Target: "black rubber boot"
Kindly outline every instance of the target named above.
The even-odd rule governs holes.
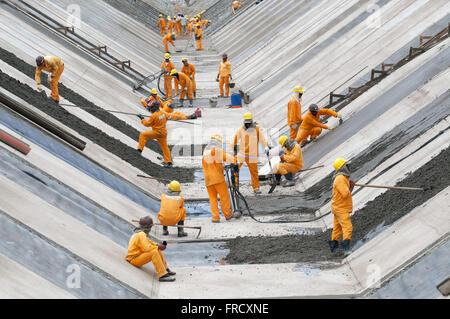
[[[171,282],[176,280],[176,278],[172,276],[168,275],[170,274],[168,273],[159,278],[159,281],[162,282]]]
[[[176,272],[171,271],[168,267],[166,270],[169,275],[169,276],[173,276],[176,275]]]
[[[188,234],[182,230],[184,229],[182,228],[178,228],[178,237],[183,237],[188,236]],[[184,225],[184,221],[180,221],[179,220],[178,225],[182,226]]]
[[[164,167],[169,168],[173,167],[173,166],[172,162],[166,163],[164,161],[163,166]]]
[[[350,240],[344,240],[341,242],[341,246],[345,255],[347,255],[351,253],[350,248]]]
[[[194,113],[190,115],[189,114],[188,119],[197,119],[197,115]]]
[[[295,183],[293,179],[293,174],[291,173],[289,173],[285,175],[286,181],[284,185],[282,186],[287,187],[291,187],[295,185]]]
[[[277,174],[275,175],[277,184],[278,185],[282,184],[281,183],[281,174]]]
[[[328,242],[329,244],[331,253],[334,253],[335,252],[339,245],[338,241],[334,240],[332,240]]]
[[[196,92],[193,92],[194,99],[196,99]]]
[[[190,102],[190,106],[193,107],[194,106],[193,101],[193,99],[190,99],[189,102]]]
[[[168,228],[167,226],[163,226],[163,235],[165,236],[169,235]]]

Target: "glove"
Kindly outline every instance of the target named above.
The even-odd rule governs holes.
[[[140,114],[138,114],[137,117],[141,120],[145,119],[144,118],[144,116]]]
[[[38,84],[37,89],[39,92],[42,92],[43,88],[41,84]]]
[[[163,244],[163,243],[159,243],[161,244],[158,244],[158,249],[162,251],[166,249],[166,245]]]
[[[280,157],[284,155],[285,155],[284,149],[283,151],[282,149],[279,153],[279,155]]]
[[[283,164],[285,162],[284,155],[281,155],[280,158],[280,160]]]
[[[354,188],[355,184],[355,182],[351,180],[350,181],[350,192],[352,192]]]
[[[342,119],[342,115],[343,114],[339,113],[337,114],[337,118]]]
[[[327,128],[331,131],[335,129],[332,127]]]

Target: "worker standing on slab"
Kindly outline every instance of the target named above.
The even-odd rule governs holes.
[[[236,10],[240,8],[239,7],[243,6],[243,3],[242,3],[238,1],[234,1],[232,4],[232,6],[231,10],[234,14]]]
[[[163,235],[165,236],[169,235],[168,226],[172,226],[176,225],[183,226],[185,220],[186,214],[186,210],[184,207],[184,197],[180,195],[181,191],[180,183],[177,181],[173,181],[168,185],[168,189],[166,194],[162,194],[161,199],[161,206],[160,210],[158,214],[158,218],[163,226]],[[178,237],[183,237],[187,236],[187,233],[183,231],[183,228],[178,228]]]
[[[173,32],[165,35],[162,40],[163,42],[164,48],[166,53],[170,53],[168,46],[168,43],[171,43],[175,48],[175,45],[173,41],[177,38],[176,37],[175,32]]]
[[[182,21],[181,21],[182,19],[179,13],[175,18],[175,28],[176,32],[180,37],[182,34]]]
[[[167,34],[166,25],[166,23],[164,19],[162,13],[161,15],[160,13],[159,18],[158,24],[160,28],[160,35],[163,36],[165,34]]]
[[[353,227],[351,221],[350,215],[353,210],[352,196],[351,193],[356,183],[350,180],[350,167],[346,160],[342,158],[337,158],[334,163],[335,175],[333,186],[333,191],[331,203],[331,210],[334,215],[334,222],[331,240],[329,243],[330,249],[332,253],[338,248],[340,236],[344,236],[341,245],[346,255],[350,252],[350,242],[351,240]]]
[[[267,155],[271,147],[262,133],[260,127],[253,122],[253,117],[251,113],[244,113],[244,125],[240,127],[236,133],[230,146],[230,149],[233,149],[239,163],[239,170],[245,161],[251,174],[251,182],[255,195],[261,194],[259,181],[258,168],[258,158],[259,154],[258,147],[260,142],[264,147],[264,151]],[[238,143],[239,145],[239,152],[238,149]]]
[[[173,166],[172,161],[171,154],[167,142],[167,127],[166,129],[167,120],[181,120],[180,116],[173,114],[169,114],[160,109],[161,105],[158,101],[153,101],[149,106],[151,114],[150,118],[146,121],[143,115],[137,115],[141,120],[141,122],[144,126],[153,128],[152,130],[145,132],[140,133],[139,137],[138,152],[142,153],[147,141],[150,139],[155,139],[161,147],[163,153],[164,161],[163,166],[168,168]]]
[[[203,33],[203,29],[200,23],[199,22],[196,26],[195,31],[195,37],[197,46],[197,50],[203,50],[202,45]]]
[[[152,261],[160,281],[163,282],[175,281],[175,277],[176,273],[171,271],[168,267],[167,263],[162,253],[162,251],[166,249],[166,244],[165,242],[157,244],[149,239],[148,235],[153,225],[153,219],[149,216],[144,216],[139,221],[139,227],[134,229],[134,234],[130,239],[128,246],[128,251],[125,258],[128,262],[137,267],[140,267]]]
[[[302,151],[300,146],[294,139],[290,139],[286,136],[282,136],[279,140],[280,145],[284,148],[283,152],[280,155],[280,163],[274,164],[274,173],[278,184],[280,184],[282,174],[286,179],[286,183],[282,185],[285,187],[291,187],[295,185],[294,179],[294,175],[301,170],[303,166],[303,162]]]
[[[161,71],[164,72],[164,89],[166,94],[166,98],[170,99],[173,95],[172,81],[173,79],[170,74],[170,73],[175,67],[172,61],[170,61],[170,55],[171,54],[167,53],[164,56],[165,60],[162,64],[161,67]]]
[[[174,106],[171,99],[162,104],[162,108],[164,112],[176,115],[178,117],[182,120],[195,119],[196,119],[202,116],[202,113],[200,109],[198,107],[196,110],[193,114],[189,115],[187,115],[181,112],[174,112]]]
[[[182,60],[183,66],[181,70],[181,72],[187,75],[190,79],[192,83],[192,87],[193,93],[194,98],[196,98],[196,84],[195,77],[196,71],[194,66],[188,62],[187,58],[183,58]]]
[[[332,110],[328,109],[319,109],[316,104],[312,104],[309,108],[309,110],[305,116],[300,126],[300,131],[297,137],[296,136],[296,141],[303,147],[307,142],[307,138],[310,137],[311,141],[318,137],[321,133],[323,129],[328,129],[332,130],[334,129],[327,126],[319,122],[321,116],[331,116],[336,117],[341,119],[342,115]]]
[[[190,106],[193,107],[193,87],[192,82],[188,76],[182,72],[178,72],[175,68],[170,73],[172,77],[176,78],[179,84],[180,88],[180,104],[182,108],[184,105],[184,99],[187,93],[190,102]]]
[[[219,81],[220,95],[219,97],[224,97],[224,85],[225,87],[226,95],[225,97],[229,97],[229,90],[230,92],[229,82],[230,78],[232,81],[231,68],[231,64],[228,60],[228,56],[225,52],[222,56],[222,62],[220,63],[219,70],[216,81]]]
[[[290,128],[290,133],[289,138],[294,140],[297,136],[302,120],[301,106],[302,96],[304,92],[300,86],[296,86],[294,89],[294,93],[291,99],[288,104],[288,108],[287,119],[288,125]]]
[[[210,205],[212,214],[212,222],[216,223],[220,223],[220,215],[217,197],[219,195],[222,212],[226,219],[229,220],[233,217],[231,210],[231,202],[227,184],[225,180],[223,163],[227,163],[236,165],[236,160],[230,155],[223,151],[223,140],[221,136],[216,134],[212,136],[210,141],[204,151],[202,159],[203,172],[206,186],[208,192]]]
[[[162,106],[163,102],[159,97],[158,94],[157,96],[158,90],[155,88],[153,88],[150,95],[147,99],[143,99],[141,96],[140,100],[141,104],[147,109],[148,109],[148,104],[152,102],[153,101],[157,100]]]
[[[51,97],[53,101],[58,105],[60,100],[58,88],[58,83],[62,74],[64,70],[64,64],[61,59],[55,56],[38,56],[36,59],[36,65],[37,65],[35,73],[35,80],[37,84],[37,88],[40,93],[43,89],[41,84],[41,80],[40,76],[42,71],[46,71],[52,74],[48,80],[51,90]]]
[[[167,32],[168,34],[172,34],[173,33],[173,29],[174,25],[173,21],[172,21],[170,16],[167,16]]]
[[[192,35],[193,25],[193,19],[189,19],[191,20],[187,23],[186,28],[186,33],[189,37],[190,36]]]

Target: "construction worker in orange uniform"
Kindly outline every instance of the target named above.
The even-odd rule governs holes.
[[[220,63],[219,70],[216,80],[217,81],[219,82],[220,94],[219,98],[220,97],[224,97],[224,86],[225,85],[226,96],[225,97],[228,97],[230,89],[229,84],[229,80],[231,79],[232,81],[231,68],[231,63],[227,60],[228,58],[227,54],[225,52],[222,57],[222,62]]]
[[[302,97],[304,90],[299,86],[294,87],[294,93],[291,99],[288,104],[287,121],[290,128],[290,133],[289,138],[294,139],[297,137],[301,122],[302,122],[301,103]]]
[[[159,17],[158,25],[160,28],[160,35],[163,36],[165,34],[167,34],[166,25],[166,23],[164,19],[162,14],[160,14]]]
[[[189,115],[187,115],[181,112],[174,112],[174,106],[171,99],[162,104],[162,108],[164,112],[176,115],[178,117],[182,120],[192,119],[196,119],[202,116],[202,113],[200,109],[198,107],[196,110],[193,114]]]
[[[139,138],[138,150],[141,154],[147,142],[150,139],[155,139],[160,146],[163,152],[164,161],[163,166],[166,167],[173,167],[170,151],[168,147],[167,140],[167,130],[166,126],[167,120],[180,120],[181,118],[174,114],[169,114],[160,109],[161,105],[158,101],[154,101],[148,105],[148,106],[152,114],[148,120],[145,120],[144,116],[138,115],[141,120],[142,124],[147,127],[152,127],[152,130],[145,132],[140,133]]]
[[[205,20],[207,19],[203,20],[202,19],[201,23],[204,29],[206,30],[206,28],[210,25],[211,21],[212,20]]]
[[[164,77],[164,89],[166,94],[166,98],[170,99],[173,95],[172,81],[173,79],[170,74],[170,73],[175,67],[172,61],[170,61],[170,55],[171,54],[167,53],[164,55],[165,61],[164,60],[162,64],[161,67],[161,72],[165,72]],[[178,86],[176,81],[175,84],[177,90]],[[176,94],[178,94],[178,91],[176,91]]]
[[[168,185],[168,189],[166,194],[162,194],[161,199],[161,206],[160,210],[158,214],[158,218],[163,226],[163,235],[169,235],[168,226],[172,226],[176,225],[183,226],[185,220],[186,214],[186,210],[184,207],[184,197],[180,195],[181,191],[180,183],[177,181],[173,181]],[[178,237],[184,237],[188,235],[184,232],[183,228],[178,228]]]
[[[168,34],[172,34],[173,33],[173,29],[174,25],[173,21],[172,21],[170,16],[167,16],[167,32]]]
[[[168,46],[168,43],[170,43],[175,47],[174,41],[176,37],[174,32],[171,33],[167,33],[162,39],[165,50],[166,53],[170,53]]]
[[[148,104],[155,100],[157,100],[162,106],[163,102],[159,97],[158,94],[157,96],[158,90],[155,88],[153,88],[151,92],[151,94],[147,99],[143,99],[141,96],[140,100],[141,104],[147,109],[148,109]]]
[[[187,23],[186,28],[186,33],[189,37],[190,36],[192,35],[193,25],[193,19],[190,19],[189,23]]]
[[[300,131],[297,137],[296,136],[296,141],[303,147],[307,142],[307,138],[310,137],[311,141],[318,137],[321,133],[323,129],[327,129],[332,130],[334,129],[327,126],[319,122],[321,116],[326,115],[336,117],[341,119],[342,115],[332,110],[328,109],[319,109],[316,104],[312,104],[309,108],[309,110],[305,116],[300,126]]]
[[[218,205],[217,196],[219,195],[222,212],[227,221],[233,217],[231,210],[231,202],[227,184],[225,180],[223,163],[227,163],[236,165],[236,160],[230,155],[223,151],[223,140],[221,136],[216,134],[212,136],[210,141],[203,152],[202,163],[206,187],[208,192],[210,205],[212,214],[212,222],[216,223],[220,223],[220,214]]]
[[[59,98],[58,83],[61,76],[64,70],[64,64],[61,59],[55,56],[38,56],[36,59],[36,65],[37,65],[35,73],[35,80],[37,84],[37,88],[40,92],[43,90],[40,77],[42,71],[46,71],[52,74],[48,80],[51,90],[51,97],[53,101],[57,104],[59,104]]]
[[[171,72],[171,76],[177,79],[180,87],[180,104],[182,108],[184,105],[184,99],[187,93],[190,102],[190,106],[193,107],[193,87],[192,82],[188,76],[182,72],[178,72],[175,68]]]
[[[203,33],[203,29],[200,22],[196,24],[195,33],[195,37],[197,46],[197,50],[203,50],[202,45]]]
[[[233,149],[239,163],[239,170],[245,161],[251,174],[251,182],[255,195],[261,194],[259,181],[258,168],[258,155],[259,157],[258,147],[260,142],[265,147],[264,151],[267,155],[271,147],[262,133],[260,127],[253,122],[253,117],[251,113],[244,113],[244,125],[240,127],[236,133],[230,146],[230,149]],[[238,142],[239,144],[239,152],[238,149]]]
[[[244,4],[238,1],[234,1],[232,4],[232,6],[231,10],[234,14],[235,12],[239,7],[243,5]]]
[[[181,18],[178,14],[178,16],[174,16],[175,26],[175,30],[178,35],[181,35],[182,33]]]
[[[182,60],[183,66],[181,70],[181,72],[187,75],[190,79],[192,83],[193,91],[193,95],[195,99],[196,97],[196,84],[195,77],[196,71],[194,66],[188,62],[187,58],[183,58]]]
[[[279,140],[280,145],[285,149],[280,156],[280,163],[274,164],[274,172],[278,184],[280,184],[282,174],[286,179],[286,183],[282,185],[285,187],[291,187],[295,185],[294,178],[294,174],[298,172],[302,169],[303,165],[303,160],[301,147],[294,139],[290,139],[286,136],[282,136]]]
[[[332,253],[338,248],[341,235],[343,238],[341,245],[345,254],[350,253],[350,244],[353,228],[351,221],[350,215],[353,210],[353,205],[351,191],[352,193],[355,183],[350,180],[350,167],[346,160],[342,158],[337,158],[334,163],[335,175],[333,186],[333,191],[331,203],[331,210],[334,216],[334,222],[331,240],[329,243],[330,249]]]
[[[128,246],[128,251],[125,258],[128,262],[137,267],[141,267],[151,261],[154,266],[160,281],[165,282],[175,281],[175,277],[176,273],[172,271],[168,268],[167,263],[162,253],[166,249],[167,243],[165,242],[157,244],[149,239],[148,235],[153,225],[153,219],[149,216],[144,216],[139,221],[139,227],[134,229],[134,234],[130,239]]]

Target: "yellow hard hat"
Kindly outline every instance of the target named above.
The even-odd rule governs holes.
[[[335,160],[333,165],[336,171],[337,171],[348,161],[342,158],[339,158]]]
[[[171,75],[179,73],[178,72],[175,68],[173,69],[172,69],[170,73]]]
[[[164,56],[165,59],[169,59],[170,58],[170,54],[168,53],[167,52]]]
[[[171,182],[168,187],[169,187],[170,190],[175,192],[179,192],[181,191],[181,187],[179,182],[174,180],[174,181]]]
[[[162,17],[164,15],[160,14],[159,13],[159,17]]]
[[[187,61],[187,58],[181,58],[183,59],[180,61],[184,62],[182,61]]]
[[[176,33],[174,32],[173,31],[172,36],[176,36]]]
[[[159,91],[155,88],[153,88],[151,92],[153,94],[157,94],[158,92]]]
[[[167,16],[167,19],[170,20],[172,18],[169,16]]]
[[[252,120],[253,117],[251,113],[248,112],[244,114],[244,120]]]
[[[186,19],[190,19],[189,18],[186,14],[185,17]]]
[[[223,140],[221,135],[217,134],[216,134],[212,136],[211,139],[214,139],[218,140],[221,144],[223,144]]]
[[[301,93],[302,93],[303,95],[304,91],[300,86],[297,86],[294,88],[294,92]]]
[[[287,136],[282,136],[279,138],[279,142],[281,146],[284,146],[284,144],[288,138]]]

